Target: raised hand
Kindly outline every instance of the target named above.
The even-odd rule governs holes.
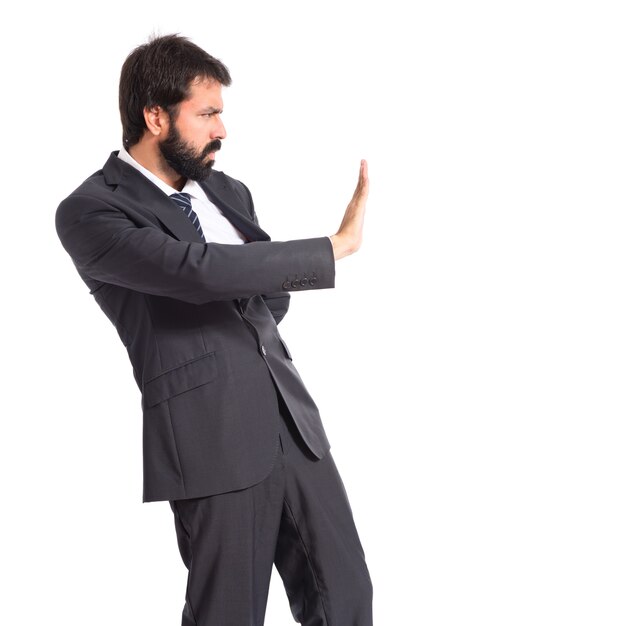
[[[364,218],[367,198],[369,191],[369,184],[367,164],[366,160],[361,160],[359,176],[358,182],[352,198],[346,209],[344,216],[338,231],[335,235],[331,236],[335,260],[337,260],[354,253],[360,248],[362,242]]]

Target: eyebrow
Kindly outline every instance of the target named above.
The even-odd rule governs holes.
[[[223,109],[221,109],[213,107],[206,107],[202,109],[201,108],[200,113],[214,113],[221,114],[223,113]]]

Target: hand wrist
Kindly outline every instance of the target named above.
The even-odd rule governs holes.
[[[331,243],[332,243],[335,260],[338,260],[344,257],[349,255],[351,252],[350,248],[345,241],[345,237],[338,233],[330,237]]]

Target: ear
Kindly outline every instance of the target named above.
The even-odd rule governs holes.
[[[150,107],[145,107],[143,113],[147,131],[154,136],[166,135],[169,127],[169,116],[163,108],[157,105]]]

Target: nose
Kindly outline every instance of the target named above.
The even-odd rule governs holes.
[[[225,127],[220,117],[218,115],[217,120],[217,124],[214,130],[213,139],[218,139],[222,140],[226,138],[227,135]]]

